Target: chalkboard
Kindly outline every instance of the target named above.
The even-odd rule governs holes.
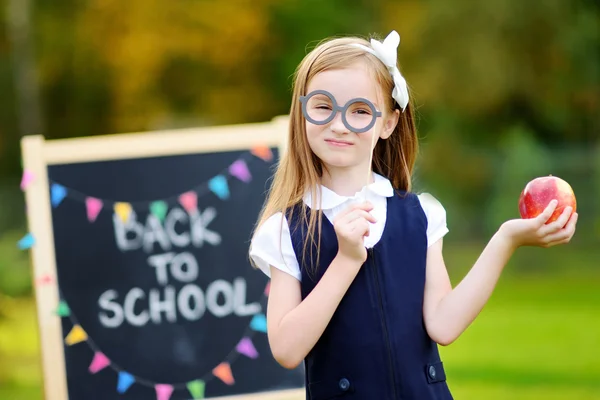
[[[30,230],[36,244],[32,248],[43,355],[46,399],[76,400],[147,399],[168,400],[246,395],[241,398],[302,399],[304,380],[303,369],[285,370],[274,361],[267,342],[266,323],[267,277],[252,268],[248,260],[249,239],[265,196],[285,135],[285,124],[278,120],[263,124],[50,141],[35,136],[23,139],[24,167],[32,180],[26,189]]]

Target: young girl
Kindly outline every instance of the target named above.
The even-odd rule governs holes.
[[[417,195],[411,192],[411,177],[418,147],[416,131],[406,83],[397,66],[398,33],[393,32],[382,42],[351,37],[334,39],[321,44],[306,56],[296,72],[290,118],[288,149],[281,159],[267,200],[251,242],[250,257],[254,264],[271,278],[267,315],[269,344],[275,359],[285,368],[294,368],[305,361],[307,399],[404,400],[451,399],[437,345],[448,345],[458,338],[479,313],[490,296],[502,270],[514,251],[522,245],[546,246],[569,242],[574,233],[577,215],[567,208],[556,222],[545,224],[556,207],[554,200],[538,218],[510,220],[502,224],[470,271],[458,286],[452,288],[442,256],[442,238],[447,232],[445,209],[429,194]]]

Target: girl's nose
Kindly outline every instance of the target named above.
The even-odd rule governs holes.
[[[341,134],[345,134],[348,133],[348,129],[343,122],[342,116],[342,112],[336,112],[336,113],[333,119],[330,123],[330,127],[331,131],[337,133]]]

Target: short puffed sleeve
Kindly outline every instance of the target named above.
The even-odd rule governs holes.
[[[428,193],[421,193],[418,197],[427,219],[428,223],[427,231],[428,247],[430,246],[446,235],[449,231],[446,219],[446,211],[440,202],[435,197]]]
[[[249,255],[259,269],[263,272],[270,278],[270,265],[295,277],[296,279],[301,280],[300,268],[293,247],[287,221],[285,217],[282,213],[276,213],[263,222],[257,229],[251,241]]]

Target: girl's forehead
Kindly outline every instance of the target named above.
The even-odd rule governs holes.
[[[332,94],[338,103],[342,104],[352,99],[360,97],[365,98],[376,104],[378,99],[380,99],[380,90],[378,82],[374,79],[373,74],[364,66],[360,64],[345,68],[325,70],[315,75],[308,83],[305,95],[315,90],[324,90]]]

